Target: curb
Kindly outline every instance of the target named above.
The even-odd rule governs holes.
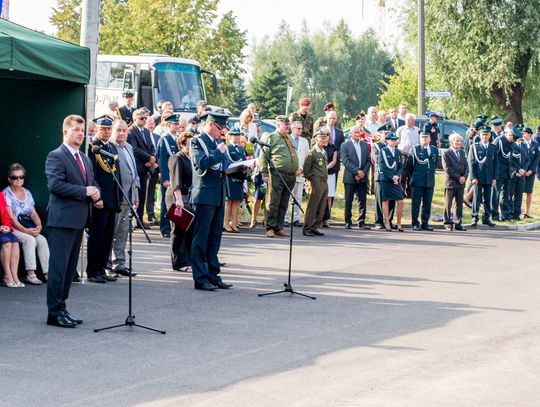
[[[464,224],[465,227],[469,228],[469,230],[491,230],[498,231],[496,230],[513,231],[529,231],[540,230],[540,221],[530,223],[518,225],[509,225],[498,223],[493,227],[485,225],[479,224],[475,227],[472,227],[468,224]],[[440,224],[434,224],[430,223],[430,226],[434,228],[434,230],[444,230],[444,226]],[[331,223],[331,227],[344,227],[345,223],[339,223]],[[406,229],[412,229],[412,225],[403,225],[402,227]],[[373,229],[374,224],[365,224]],[[353,223],[353,229],[357,229]]]

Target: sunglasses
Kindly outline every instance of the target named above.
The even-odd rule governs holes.
[[[139,117],[138,120],[147,120],[147,117]]]
[[[23,175],[21,176],[10,176],[9,178],[14,181],[17,180],[24,180],[25,178],[25,176]]]

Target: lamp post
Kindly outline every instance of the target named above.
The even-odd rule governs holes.
[[[417,108],[419,116],[425,114],[425,51],[424,10],[424,0],[418,0],[418,108]]]

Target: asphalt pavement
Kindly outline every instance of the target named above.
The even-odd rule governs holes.
[[[538,231],[413,232],[397,233],[351,230],[335,227],[325,230],[326,237],[307,238],[296,227],[292,280],[294,290],[318,297],[314,300],[285,293],[260,298],[258,294],[282,289],[287,277],[289,239],[268,239],[261,228],[224,236],[220,259],[228,263],[221,273],[225,282],[234,284],[233,289],[210,292],[194,291],[191,275],[171,270],[167,242],[152,230],[153,244],[145,244],[139,231],[135,235],[134,263],[138,276],[133,279],[133,309],[137,323],[168,331],[165,335],[130,326],[94,334],[93,329],[123,323],[128,313],[128,283],[125,277],[114,283],[74,285],[68,303],[71,313],[86,323],[73,330],[46,326],[45,286],[20,289],[0,288],[0,362],[1,406],[374,406],[537,406],[540,398],[540,258]]]

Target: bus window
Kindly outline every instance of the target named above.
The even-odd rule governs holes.
[[[127,68],[124,72],[123,83],[123,90],[133,90],[134,88],[134,71],[132,70],[127,70]]]

